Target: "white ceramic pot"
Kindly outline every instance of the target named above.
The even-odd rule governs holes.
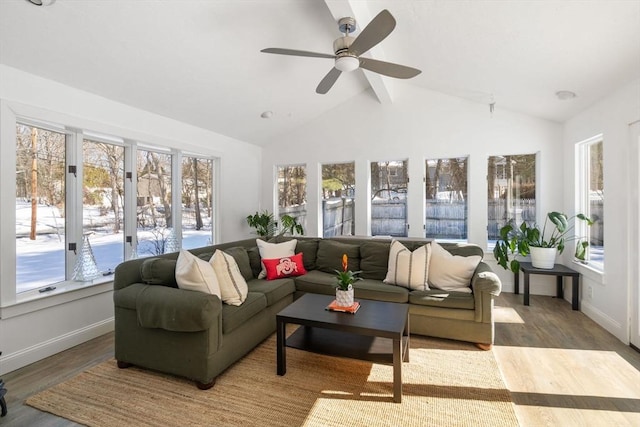
[[[550,248],[530,247],[530,252],[532,265],[534,268],[547,269],[552,269],[554,266],[557,253],[557,248]]]
[[[348,290],[341,290],[340,288],[336,288],[336,302],[338,306],[348,307],[354,304],[354,292],[353,288],[350,284]]]

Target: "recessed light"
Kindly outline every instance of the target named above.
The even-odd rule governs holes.
[[[57,0],[26,0],[36,6],[48,6],[54,3]]]
[[[269,111],[263,111],[265,112],[261,113],[261,118],[268,119],[272,118],[274,114],[273,111],[267,110]]]
[[[560,90],[562,91],[557,91],[555,94],[559,100],[567,100],[575,98],[577,96],[574,92],[566,90]]]

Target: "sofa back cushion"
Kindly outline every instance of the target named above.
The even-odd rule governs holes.
[[[383,242],[377,241],[369,241],[361,244],[360,247],[360,270],[362,270],[360,276],[364,279],[384,280],[387,274],[390,249],[390,243],[387,241]]]
[[[141,264],[140,271],[143,283],[151,285],[160,285],[174,288],[178,288],[178,286],[175,275],[176,259],[154,258],[145,259]]]
[[[360,271],[360,246],[358,245],[339,242],[327,239],[319,240],[316,262],[316,268],[321,271],[329,273],[335,273],[335,270],[342,271],[342,258],[343,254],[347,254],[348,258],[348,269],[352,271]]]
[[[318,249],[319,239],[298,239],[295,251],[296,254],[301,253],[303,254],[303,261],[305,269],[308,271],[316,269],[316,262]]]

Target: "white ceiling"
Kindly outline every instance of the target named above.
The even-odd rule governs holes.
[[[393,102],[394,79],[359,70],[342,76],[327,95],[316,95],[315,87],[333,65],[330,59],[294,57],[261,53],[261,48],[278,47],[332,53],[332,41],[339,36],[336,20],[343,16],[354,16],[362,29],[381,9],[388,9],[398,22],[393,33],[370,52],[372,57],[421,69],[423,73],[405,83],[488,104],[493,99],[498,107],[562,122],[628,81],[640,77],[640,0],[540,0],[536,1],[434,0],[413,1],[399,0],[58,0],[50,7],[35,7],[25,0],[0,0],[0,63],[130,105],[252,143],[263,145],[279,134],[295,128],[363,92],[384,103]],[[571,90],[579,95],[573,100],[559,101],[554,94],[559,90]],[[259,118],[266,109],[275,112],[270,120]]]

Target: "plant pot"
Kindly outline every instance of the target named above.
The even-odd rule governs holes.
[[[354,304],[354,291],[352,285],[350,285],[347,291],[339,289],[341,288],[336,288],[336,302],[338,306],[348,307]]]
[[[532,265],[534,268],[547,269],[552,269],[554,266],[557,253],[557,248],[550,248],[530,247],[530,252]]]

